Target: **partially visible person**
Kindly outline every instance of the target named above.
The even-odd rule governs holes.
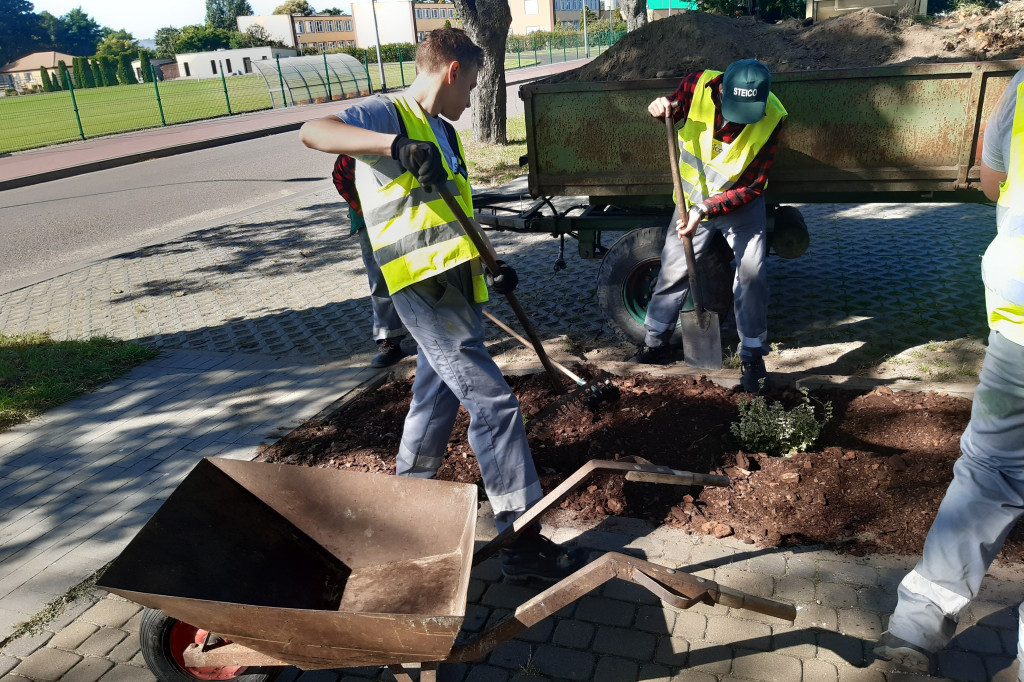
[[[388,288],[380,269],[374,258],[355,185],[355,158],[345,155],[339,155],[332,170],[332,179],[337,190],[348,205],[348,213],[350,220],[350,234],[355,234],[359,243],[370,289],[373,323],[372,334],[379,351],[371,360],[371,367],[383,368],[394,364],[407,355],[400,344],[408,333],[394,308]]]
[[[779,131],[788,113],[770,89],[771,81],[769,69],[756,59],[733,62],[724,73],[708,70],[685,75],[674,94],[654,100],[647,108],[651,116],[661,120],[669,110],[677,123],[680,149],[679,168],[685,196],[677,199],[687,207],[685,216],[674,212],[662,254],[660,274],[645,315],[645,342],[629,361],[659,365],[671,360],[675,349],[669,344],[683,303],[690,288],[682,237],[691,236],[698,269],[716,231],[722,232],[735,255],[736,271],[733,284],[734,304],[744,391],[756,392],[767,375],[763,356],[768,354],[767,337],[768,283],[764,262],[767,248],[766,215],[763,193],[776,150]]]
[[[1024,69],[1012,79],[985,127],[980,183],[987,197],[997,202],[996,235],[983,256],[982,269],[990,334],[979,385],[974,396],[970,421],[961,439],[961,455],[954,467],[954,475],[927,536],[921,559],[898,587],[898,603],[874,652],[881,658],[898,663],[902,668],[927,673],[936,655],[954,636],[961,613],[977,595],[984,575],[1024,510]],[[1024,602],[1019,608],[1017,680],[1024,680]]]
[[[475,247],[436,189],[444,185],[467,216],[475,215],[462,144],[448,120],[458,120],[470,104],[470,94],[475,86],[484,52],[460,29],[444,28],[431,31],[417,47],[415,81],[404,94],[369,98],[335,115],[308,122],[302,126],[301,139],[309,148],[356,157],[356,184],[374,257],[380,267],[399,318],[416,341],[419,351],[411,404],[398,449],[396,474],[432,479],[440,466],[461,404],[470,413],[468,440],[475,454],[499,532],[505,530],[543,495],[530,450],[519,404],[483,342],[482,303],[488,299],[488,286],[504,294],[514,289],[517,279],[511,266],[499,263],[499,273],[485,272]],[[506,580],[559,580],[582,566],[586,557],[579,548],[569,550],[540,535],[539,524],[533,524],[500,553],[501,570]]]

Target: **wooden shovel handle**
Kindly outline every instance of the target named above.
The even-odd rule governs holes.
[[[669,108],[665,114],[670,160],[672,169],[672,177],[674,185],[676,198],[676,209],[679,219],[685,219],[686,215],[684,197],[679,171],[678,150],[671,108]],[[696,274],[696,261],[691,238],[688,236],[680,238],[683,243],[691,291],[698,320],[703,327],[704,325],[705,315]],[[669,225],[670,229],[674,230],[676,225]]]

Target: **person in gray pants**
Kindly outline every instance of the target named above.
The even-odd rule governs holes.
[[[987,124],[982,157],[981,185],[987,197],[997,201],[997,235],[986,251],[982,265],[990,330],[989,343],[972,406],[971,420],[961,439],[962,455],[954,465],[954,475],[927,536],[922,557],[898,587],[898,603],[874,651],[878,657],[895,662],[905,669],[928,673],[936,655],[955,634],[961,613],[978,593],[985,574],[1011,530],[1024,513],[1024,71],[1020,71],[1011,82]],[[1024,680],[1024,603],[1019,607],[1018,680]]]

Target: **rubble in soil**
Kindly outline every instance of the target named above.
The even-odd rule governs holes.
[[[617,459],[634,455],[674,469],[728,475],[730,488],[692,488],[629,482],[618,476],[598,476],[573,493],[547,516],[555,524],[624,515],[679,528],[688,533],[733,537],[758,546],[821,544],[850,553],[918,554],[952,474],[952,466],[959,454],[959,439],[970,417],[970,401],[940,393],[893,392],[883,387],[862,395],[835,390],[811,394],[816,400],[833,402],[834,416],[814,451],[780,459],[741,450],[730,433],[740,393],[707,380],[639,374],[614,379],[622,399],[597,411],[542,418],[553,397],[545,375],[509,378],[526,415],[533,455],[545,490],[550,490],[590,459]],[[411,381],[394,381],[368,392],[327,418],[309,421],[278,442],[261,448],[259,460],[387,474],[391,473],[411,392]],[[463,409],[459,414],[438,478],[480,484],[480,473],[465,434],[470,419]],[[1013,561],[1024,557],[1024,535],[1014,533],[1004,549],[1003,557]],[[796,391],[780,391],[767,396],[790,407],[802,397]]]
[[[771,70],[781,72],[904,64],[1015,59],[1024,56],[1024,0],[1012,0],[996,10],[975,17],[956,13],[927,24],[889,18],[868,8],[808,25],[795,18],[769,25],[753,17],[728,17],[700,12],[686,12],[655,21],[627,34],[607,51],[583,67],[548,77],[544,82],[613,81],[679,76],[691,71],[705,69],[724,70],[732,61],[754,57],[766,63]]]

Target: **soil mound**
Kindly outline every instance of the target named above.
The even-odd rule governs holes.
[[[794,19],[768,25],[753,17],[732,18],[699,12],[688,12],[661,19],[629,33],[602,55],[580,68],[549,77],[545,82],[614,81],[680,76],[688,72],[707,68],[723,70],[734,60],[755,57],[777,72],[919,63],[1013,59],[1024,57],[1024,0],[1012,0],[995,11],[975,16],[956,14],[927,23],[891,19],[868,8],[806,26]]]

